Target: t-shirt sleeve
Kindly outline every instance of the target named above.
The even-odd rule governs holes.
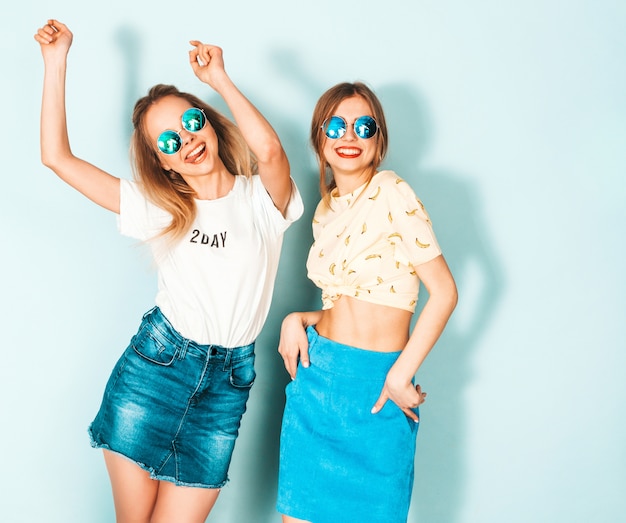
[[[129,180],[121,180],[120,189],[120,213],[118,217],[118,229],[121,234],[127,236],[141,240],[147,240],[153,238],[169,224],[171,220],[171,216],[169,214],[148,201],[141,191],[137,183]]]
[[[431,221],[423,204],[411,188],[404,180],[395,183],[395,190],[390,192],[388,204],[390,209],[388,219],[391,225],[391,232],[388,237],[388,241],[394,246],[395,259],[400,263],[415,266],[425,263],[440,255],[441,251],[434,233]]]
[[[302,216],[304,210],[302,198],[296,185],[293,179],[291,179],[292,190],[290,200],[287,206],[285,216],[276,208],[269,194],[263,185],[259,175],[254,175],[251,180],[254,196],[254,201],[261,209],[269,228],[277,235],[283,234],[288,227]]]

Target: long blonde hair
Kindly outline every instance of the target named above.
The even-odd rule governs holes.
[[[385,118],[381,103],[373,91],[365,84],[361,82],[348,83],[344,82],[331,87],[321,96],[316,105],[312,117],[310,133],[310,141],[318,160],[320,179],[320,192],[324,201],[329,205],[331,192],[335,189],[336,183],[329,165],[324,156],[323,151],[324,145],[327,138],[322,128],[324,121],[333,115],[339,105],[343,100],[356,96],[363,98],[369,105],[373,114],[372,115],[377,122],[378,130],[375,137],[376,143],[376,152],[370,166],[372,176],[376,171],[386,154],[388,145],[388,132]]]
[[[163,168],[155,146],[149,138],[145,123],[145,115],[151,106],[166,96],[175,96],[185,100],[193,106],[203,110],[209,123],[215,131],[218,139],[218,155],[230,173],[249,177],[256,172],[257,162],[237,126],[231,121],[194,95],[179,91],[175,86],[159,84],[151,88],[147,94],[136,102],[132,116],[133,130],[131,141],[131,157],[135,179],[140,183],[146,197],[157,206],[172,215],[172,221],[157,237],[167,237],[172,240],[179,239],[190,227],[196,216],[195,192],[177,172]]]

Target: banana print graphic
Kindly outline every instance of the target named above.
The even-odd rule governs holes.
[[[339,200],[327,211],[322,207],[314,213],[313,224],[314,241],[307,263],[311,280],[321,288],[324,308],[329,308],[342,294],[413,311],[418,301],[414,288],[419,286],[419,280],[414,265],[431,258],[430,249],[437,249],[436,241],[428,229],[430,223],[423,204],[404,180],[391,172],[381,175],[382,183],[373,180],[360,198],[355,192],[344,197],[332,195]]]
[[[420,199],[416,197],[416,199],[421,209],[425,216],[425,220],[428,224],[432,226],[432,223],[429,217],[424,205]]]

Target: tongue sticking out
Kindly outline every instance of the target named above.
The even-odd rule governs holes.
[[[185,162],[192,163],[196,163],[204,159],[204,155],[206,150],[206,144],[200,144],[191,151],[185,158]]]

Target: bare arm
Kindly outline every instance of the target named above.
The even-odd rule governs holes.
[[[226,102],[237,124],[250,148],[257,158],[259,173],[263,182],[275,205],[284,215],[291,196],[291,183],[289,162],[278,136],[269,123],[250,101],[241,92],[232,81],[225,71],[221,48],[193,40],[189,43],[195,47],[190,52],[190,62],[195,74],[199,79],[212,87]]]
[[[417,417],[411,409],[420,405],[424,400],[425,394],[421,392],[421,388],[412,386],[412,380],[415,374],[441,335],[456,305],[458,297],[455,282],[444,258],[441,255],[430,261],[416,267],[417,274],[429,293],[429,297],[416,323],[413,331],[406,346],[397,360],[387,374],[386,381],[380,396],[372,410],[374,414],[381,409],[386,401],[390,399],[400,407],[408,417],[416,421]]]
[[[119,179],[73,155],[70,147],[66,121],[65,92],[67,57],[72,41],[73,35],[65,25],[55,20],[49,20],[47,24],[38,30],[35,39],[40,45],[44,61],[44,79],[41,114],[40,142],[42,163],[51,169],[63,180],[94,202],[111,211],[119,213],[120,187]]]
[[[295,378],[299,359],[304,367],[309,367],[308,344],[308,339],[306,333],[306,327],[318,324],[323,311],[312,311],[310,312],[294,312],[285,317],[282,324],[278,350],[284,361],[285,367],[293,380]]]

